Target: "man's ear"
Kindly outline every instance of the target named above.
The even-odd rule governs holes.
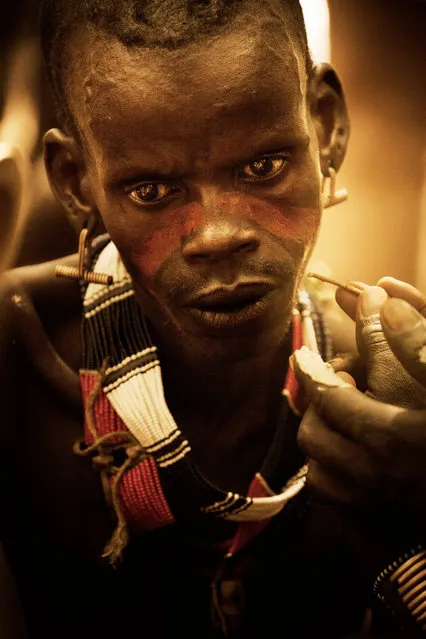
[[[50,129],[43,138],[45,165],[50,185],[55,196],[66,212],[70,221],[77,230],[81,230],[90,217],[97,213],[94,207],[89,201],[84,186],[86,175],[85,167],[80,147],[74,138],[57,129]]]
[[[330,166],[338,172],[346,153],[350,130],[349,118],[344,95],[341,83],[334,69],[328,63],[321,63],[314,68],[314,74],[310,84],[310,107],[319,142],[321,170],[324,176],[328,176]]]

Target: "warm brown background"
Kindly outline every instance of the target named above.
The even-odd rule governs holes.
[[[348,154],[338,178],[338,185],[348,188],[350,196],[348,201],[325,212],[322,232],[313,260],[324,260],[337,278],[360,279],[371,284],[382,275],[391,275],[419,285],[426,291],[426,1],[419,0],[329,0],[331,36],[331,59],[339,73],[345,89],[350,111],[352,130]]]

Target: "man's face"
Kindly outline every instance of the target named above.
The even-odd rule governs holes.
[[[87,171],[84,187],[87,195],[96,206],[132,277],[144,311],[161,333],[161,326],[190,339],[248,338],[262,341],[282,338],[287,328],[297,286],[316,237],[320,220],[320,178],[318,144],[307,103],[307,89],[303,57],[288,36],[271,34],[257,25],[256,30],[247,28],[174,51],[131,49],[92,34],[81,46],[79,78],[69,90],[70,104],[82,135]]]

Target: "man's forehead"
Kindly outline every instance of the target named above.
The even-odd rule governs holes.
[[[88,125],[88,121],[109,119],[115,115],[120,118],[120,105],[137,100],[141,108],[160,110],[174,104],[185,110],[186,102],[198,101],[200,105],[207,100],[212,106],[226,108],[239,97],[244,104],[248,95],[261,94],[266,88],[302,97],[306,90],[306,75],[304,58],[299,48],[284,28],[265,37],[265,24],[260,29],[252,27],[242,28],[173,50],[161,49],[149,49],[137,46],[129,47],[93,29],[87,29],[79,41],[78,54],[68,67],[70,78],[67,91],[71,109],[78,123]]]

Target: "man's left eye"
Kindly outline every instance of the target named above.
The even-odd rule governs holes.
[[[266,156],[254,160],[240,169],[239,176],[249,182],[260,181],[269,179],[279,174],[287,164],[288,158],[281,156]]]

